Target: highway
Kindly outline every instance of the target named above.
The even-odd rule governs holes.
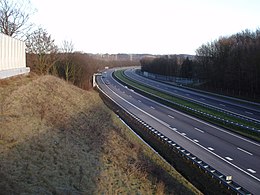
[[[120,84],[112,78],[112,74],[113,70],[106,70],[108,71],[102,75],[97,77],[97,82],[101,89],[125,109],[134,114],[158,131],[159,131],[179,145],[181,146],[205,162],[225,175],[232,175],[234,181],[238,183],[243,187],[255,194],[259,194],[260,190],[260,144],[225,130],[202,121],[196,118],[187,115],[149,99]]]
[[[127,76],[132,79],[159,90],[169,93],[173,95],[177,95],[186,99],[190,99],[196,102],[198,102],[204,104],[209,105],[218,109],[238,115],[249,119],[254,121],[258,123],[260,123],[260,104],[253,104],[248,102],[234,101],[233,99],[229,99],[226,97],[216,96],[208,94],[198,92],[179,87],[164,83],[144,77],[137,74],[136,75],[135,69],[127,69],[125,72],[126,76]]]

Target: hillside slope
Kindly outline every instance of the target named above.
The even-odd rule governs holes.
[[[95,91],[90,92],[84,91],[55,77],[49,76],[29,76],[0,81],[0,194],[117,194],[121,193],[146,194],[199,194],[200,192],[184,179],[172,168],[166,164],[155,154],[137,139],[103,103]]]

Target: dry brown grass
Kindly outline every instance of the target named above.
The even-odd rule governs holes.
[[[167,165],[161,166],[157,155],[153,153],[139,141],[135,137],[103,103],[96,92],[86,92],[55,77],[49,76],[38,77],[33,75],[27,77],[19,77],[0,81],[0,106],[1,110],[0,117],[0,194],[122,194],[195,194],[200,193],[179,175],[173,177],[174,170]]]

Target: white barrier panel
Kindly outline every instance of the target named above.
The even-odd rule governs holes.
[[[0,72],[5,72],[9,70],[22,70],[20,72],[24,70],[22,69],[27,69],[28,71],[28,68],[26,68],[26,61],[25,48],[25,44],[24,42],[6,35],[1,33],[0,34]]]

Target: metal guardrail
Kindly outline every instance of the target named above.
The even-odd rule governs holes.
[[[193,100],[184,96],[180,95],[175,95],[171,93],[167,92],[164,90],[158,90],[169,95],[183,99],[197,104],[211,109],[217,111],[221,112],[230,116],[232,116],[246,121],[251,122],[255,124],[260,124],[260,122],[238,114],[230,112],[226,110],[224,110],[220,108],[214,107],[216,106],[209,105],[199,101],[195,100]],[[148,86],[146,87],[151,87],[150,85],[144,84],[142,84]],[[133,79],[129,78],[126,74],[125,76],[132,80]],[[136,73],[138,74],[142,76],[140,73]],[[250,129],[253,130],[254,130],[254,128]],[[138,80],[137,82],[139,82]]]
[[[212,167],[185,149],[163,134],[157,130],[150,126],[140,119],[131,113],[129,113],[132,117],[142,124],[145,128],[153,134],[163,142],[167,144],[170,148],[172,148],[176,150],[184,156],[194,164],[195,164],[200,168],[205,171],[205,173],[209,174],[212,178],[216,179],[219,183],[225,185],[226,187],[231,189],[238,194],[243,195],[248,195],[252,194],[246,189],[242,187],[237,183],[233,181],[232,180],[232,176],[226,175],[223,174]]]
[[[246,130],[250,130],[256,132],[256,133],[260,133],[260,129],[256,129],[252,127],[246,126],[242,124],[239,124],[239,123],[224,119],[224,118],[217,117],[213,115],[200,111],[184,105],[168,100],[153,94],[142,90],[130,85],[126,83],[124,84],[128,85],[131,88],[137,89],[141,91],[143,91],[143,93],[150,94],[148,95],[153,96],[157,98],[162,99],[162,100],[172,104],[189,110],[196,113],[201,114],[206,117],[209,118],[223,122],[242,128]],[[200,104],[202,106],[207,107],[213,109],[217,111],[221,111],[208,105],[207,106],[202,103],[198,103],[194,101],[193,103]],[[149,87],[151,86],[147,85],[145,86]],[[173,95],[168,93],[167,93],[169,95]],[[186,100],[189,101],[191,100]],[[145,85],[144,83],[143,85]],[[175,97],[177,97],[176,95]],[[179,96],[178,98],[180,98]],[[224,111],[223,112],[224,114]]]
[[[221,184],[227,188],[230,189],[236,193],[240,195],[249,195],[253,194],[251,193],[246,189],[241,186],[237,183],[233,181],[232,182],[232,177],[230,176],[225,175],[215,169],[203,161],[198,158],[194,155],[185,149],[163,134],[149,125],[133,114],[126,110],[120,105],[116,102],[110,97],[97,85],[97,89],[107,98],[114,104],[125,112],[133,119],[137,121],[148,131],[156,137],[158,138],[164,143],[168,145],[168,147],[173,149],[180,153],[190,161],[194,164],[195,164],[200,168],[205,171],[205,173],[209,174],[212,178],[216,180]]]

